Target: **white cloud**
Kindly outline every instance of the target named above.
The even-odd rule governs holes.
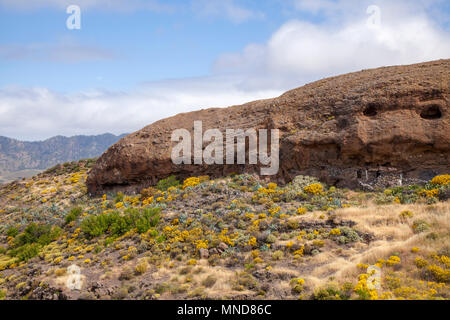
[[[359,14],[340,14],[340,23],[333,19],[328,19],[322,23],[314,23],[298,20],[293,20],[283,24],[265,44],[250,44],[241,52],[224,54],[215,61],[214,71],[218,73],[227,72],[242,74],[247,79],[253,79],[256,75],[260,78],[268,78],[276,80],[275,85],[286,88],[299,85],[305,82],[328,76],[369,68],[389,65],[408,64],[450,57],[450,33],[439,28],[429,16],[410,7],[404,10],[397,10],[405,6],[405,2],[399,0],[393,7],[385,1],[380,6],[382,15],[381,26],[369,28],[367,24],[366,6],[359,6]],[[300,7],[314,12],[325,11],[331,14],[336,3],[331,1],[323,0],[317,2],[303,0]],[[346,4],[339,7],[340,12],[348,7],[352,13],[355,9],[350,6],[353,1],[339,1]]]
[[[68,94],[63,94],[44,88],[30,88],[12,87],[0,89],[0,135],[29,140],[43,139],[59,134],[68,136],[82,134],[98,134],[108,132],[118,134],[135,131],[157,120],[183,112],[196,110],[200,108],[221,107],[244,103],[256,99],[269,98],[282,93],[274,90],[242,90],[239,86],[240,80],[232,77],[214,77],[208,78],[187,79],[148,83],[131,92],[114,92],[103,90],[97,90]]]

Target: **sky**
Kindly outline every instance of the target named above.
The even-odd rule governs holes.
[[[286,91],[325,77],[371,68],[450,58],[450,0],[438,0],[196,0],[0,0],[0,135],[27,141],[41,140],[57,135],[71,136],[110,133],[131,133],[157,120],[180,113],[212,107],[225,107],[254,100],[279,96]],[[67,28],[73,24],[73,11],[66,12],[72,4],[80,9],[80,29]]]

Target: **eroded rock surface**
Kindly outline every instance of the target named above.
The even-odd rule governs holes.
[[[115,190],[137,191],[173,174],[183,178],[190,176],[207,175],[214,177],[235,173],[260,173],[259,165],[174,165],[171,160],[171,150],[175,143],[171,141],[171,133],[179,127],[193,132],[193,121],[202,120],[204,131],[214,127],[224,132],[228,129],[280,129],[280,171],[271,179],[286,183],[299,174],[314,176],[329,184],[354,188],[368,188],[413,183],[428,180],[437,174],[448,173],[450,166],[450,59],[407,66],[387,67],[347,74],[318,81],[290,91],[277,98],[251,102],[243,105],[220,109],[216,108],[181,114],[158,121],[122,139],[102,155],[90,173],[87,181],[89,193],[96,194]]]

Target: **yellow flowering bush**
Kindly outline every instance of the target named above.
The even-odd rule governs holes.
[[[194,242],[194,246],[195,245],[197,249],[203,249],[201,248],[207,249],[208,247],[208,240],[197,240]]]
[[[300,257],[304,255],[304,247],[305,249],[304,244],[300,249],[293,252],[295,258],[295,256],[296,256]]]
[[[403,211],[399,214],[400,218],[405,219],[410,218],[414,216],[414,213],[408,210],[405,210]]]
[[[367,281],[370,275],[366,274],[362,274],[359,276],[359,280],[357,284],[354,289],[354,292],[359,295],[360,298],[366,300],[377,300],[378,298],[378,294],[376,290],[374,289],[372,290],[368,288]]]
[[[124,207],[124,203],[123,202],[119,202],[115,204],[115,207],[119,209],[119,208],[123,208]]]
[[[323,186],[319,183],[315,183],[310,185],[309,185],[304,188],[304,192],[315,195],[321,194],[323,191]]]
[[[446,185],[450,183],[450,175],[441,175],[434,177],[431,181],[432,184],[441,185]]]
[[[447,283],[450,282],[450,269],[444,269],[436,265],[431,265],[427,267],[427,271],[434,277],[436,281],[443,282]]]
[[[270,216],[271,214],[272,216],[278,213],[281,209],[281,207],[276,207],[269,209]]]
[[[197,260],[193,259],[191,259],[186,263],[189,265],[196,265],[197,264]]]
[[[333,229],[328,233],[331,235],[341,235],[341,232],[339,228],[335,228],[337,229]]]
[[[255,237],[251,237],[249,241],[248,240],[248,245],[253,246],[251,247],[255,247],[257,244],[257,239]]]
[[[397,264],[399,264],[401,260],[400,259],[398,256],[391,256],[385,263],[386,265],[391,266]]]
[[[197,177],[191,177],[184,180],[182,189],[183,188],[184,189],[188,187],[193,187],[199,184],[200,183],[200,179]]]
[[[437,189],[427,190],[423,189],[420,193],[420,195],[428,198],[433,198],[438,196],[439,194],[439,190]]]
[[[415,260],[415,264],[418,268],[422,268],[428,265],[428,261],[419,257],[416,257]]]
[[[268,186],[269,189],[273,190],[277,188],[277,184],[275,183],[269,183]]]

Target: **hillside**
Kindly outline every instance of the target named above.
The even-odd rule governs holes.
[[[31,179],[0,186],[0,299],[296,299],[450,299],[450,283],[450,175],[439,176],[424,184],[377,190],[372,192],[352,191],[325,185],[310,177],[296,176],[290,184],[283,186],[261,181],[257,175],[242,174],[213,179],[204,176],[178,181],[173,177],[158,182],[156,187],[142,190],[137,194],[108,193],[95,198],[87,196],[86,178],[93,161],[84,161],[54,168]],[[370,264],[381,269],[380,290],[372,288]]]
[[[29,177],[38,172],[60,163],[101,156],[100,155],[125,135],[117,136],[110,134],[104,134],[95,136],[79,136],[69,137],[57,136],[44,141],[30,142],[25,142],[0,136],[0,184],[21,177]]]

